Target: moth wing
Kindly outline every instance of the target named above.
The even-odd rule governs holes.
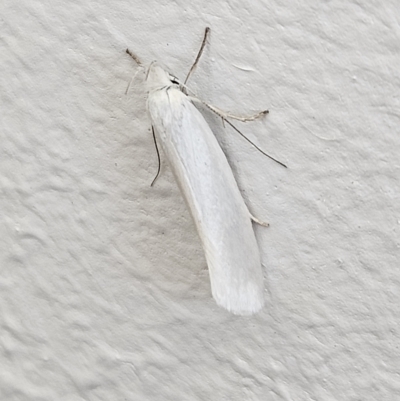
[[[216,138],[202,115],[186,96],[178,90],[172,87],[149,94],[148,107],[152,121],[162,146],[193,217],[204,249],[209,271],[212,293],[217,304],[236,314],[244,315],[258,312],[264,306],[263,290],[263,277],[259,251],[249,213],[227,160]]]

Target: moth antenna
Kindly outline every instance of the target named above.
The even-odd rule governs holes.
[[[136,62],[139,67],[139,68],[143,69],[144,68],[143,65],[138,57],[132,52],[128,49],[126,49],[126,53]],[[132,77],[129,83],[125,92],[125,95],[127,95],[131,86],[139,71],[140,70],[137,70]]]
[[[184,86],[186,84],[189,78],[194,71],[197,66],[197,65],[205,47],[208,35],[210,31],[210,28],[206,26],[204,36],[200,49],[194,62],[184,82]]]

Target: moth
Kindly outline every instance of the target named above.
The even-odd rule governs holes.
[[[195,62],[183,84],[156,62],[152,62],[147,69],[146,82],[148,95],[147,106],[153,128],[153,135],[161,147],[168,160],[174,175],[191,213],[202,243],[209,271],[212,295],[218,305],[237,315],[251,315],[261,310],[264,304],[264,295],[263,274],[259,250],[251,221],[266,225],[252,216],[243,199],[226,157],[212,131],[200,111],[195,107],[194,103],[201,102],[198,98],[188,95],[189,90],[185,84],[196,66],[202,53],[210,30],[206,28],[202,45]],[[269,113],[265,110],[251,117],[238,117],[224,113],[215,107],[205,104],[214,112],[235,129],[227,118],[234,118],[244,121],[253,120]],[[126,50],[140,66],[141,63],[137,56]],[[286,166],[267,155],[280,164]]]

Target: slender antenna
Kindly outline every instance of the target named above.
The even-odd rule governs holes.
[[[155,134],[154,128],[152,125],[152,130],[153,138],[156,150],[158,162],[158,169],[157,173],[150,186],[154,186],[153,185],[157,179],[160,173],[161,165],[160,155],[159,151]]]
[[[143,68],[143,66],[139,58],[133,53],[128,49],[126,49],[126,53],[133,58],[133,60],[137,63],[140,68]],[[132,77],[129,83],[125,92],[125,95],[127,95],[132,84],[135,78],[139,71],[140,70],[137,70]]]
[[[126,53],[131,56],[134,61],[140,66],[142,66],[142,64],[139,58],[132,52],[128,49],[126,49]]]
[[[206,26],[204,36],[200,49],[194,62],[184,82],[184,86],[186,84],[190,76],[194,71],[196,67],[203,52],[210,29],[211,28],[207,27]]]

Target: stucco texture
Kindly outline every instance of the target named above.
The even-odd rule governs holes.
[[[399,258],[400,147],[399,122],[400,9],[396,1],[220,1],[111,1],[3,0],[0,6],[0,100],[1,114],[0,147],[0,399],[6,401],[188,400],[355,401],[400,399],[400,279]],[[237,125],[258,146],[288,165],[287,170],[262,155],[207,110],[202,110],[226,153],[248,206],[255,216],[270,223],[270,228],[254,226],[264,268],[266,305],[262,312],[252,317],[237,317],[218,307],[211,297],[208,273],[199,237],[164,157],[160,179],[150,187],[158,166],[146,108],[143,72],[138,73],[127,96],[125,90],[137,67],[125,53],[127,46],[147,64],[156,58],[178,77],[184,78],[197,52],[206,26],[211,28],[210,41],[189,85],[202,99],[222,109],[241,115],[268,107],[270,114],[261,121]]]

